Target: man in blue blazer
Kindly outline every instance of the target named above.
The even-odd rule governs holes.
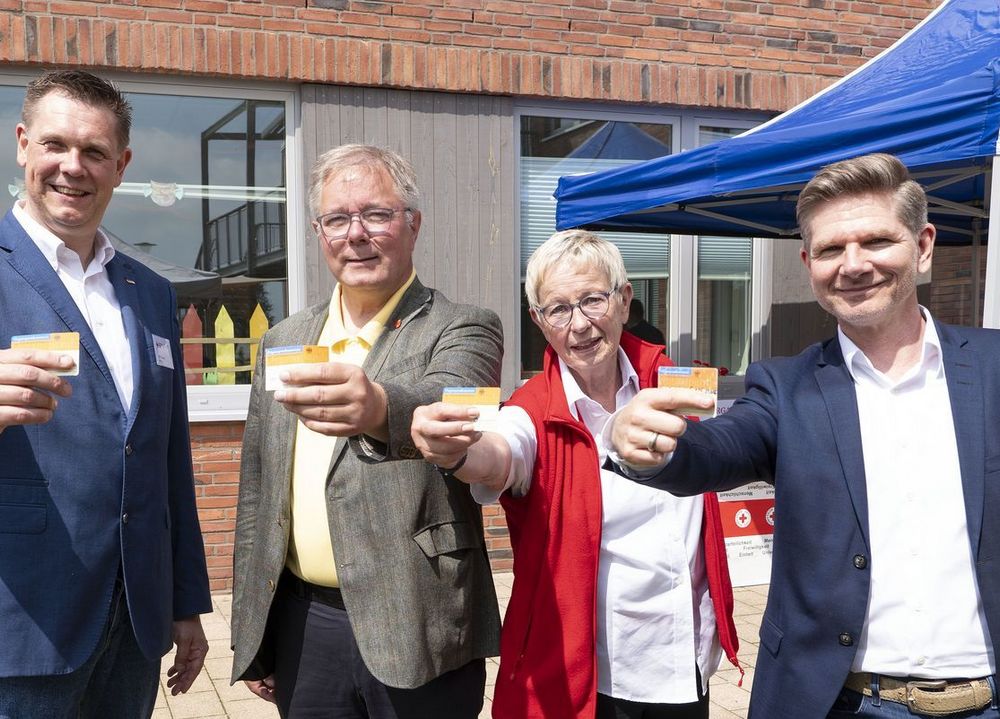
[[[21,124],[16,127],[18,163],[24,168],[26,195],[0,223],[0,423],[0,717],[149,717],[155,702],[161,657],[175,641],[178,648],[169,683],[174,692],[186,691],[202,667],[207,647],[198,614],[211,611],[206,565],[195,504],[184,382],[174,293],[169,283],[138,263],[115,253],[98,225],[131,156],[128,143],[132,109],[111,84],[82,71],[63,71],[46,74],[28,86]],[[51,351],[11,348],[11,337],[56,332],[79,333],[79,362]]]
[[[872,154],[824,167],[800,194],[797,211],[803,242],[802,257],[818,302],[839,321],[837,336],[794,357],[752,364],[746,376],[747,392],[724,416],[688,425],[671,411],[710,404],[693,392],[658,390],[644,392],[620,414],[610,432],[625,474],[680,494],[729,489],[758,479],[775,485],[776,518],[770,595],[763,618],[750,710],[753,719],[929,716],[998,717],[996,668],[1000,644],[1000,332],[938,324],[916,300],[917,275],[930,269],[935,237],[923,190],[895,157]]]

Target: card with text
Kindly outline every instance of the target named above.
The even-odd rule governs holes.
[[[73,361],[73,367],[65,370],[50,370],[51,373],[60,376],[75,376],[79,375],[80,335],[76,332],[57,332],[12,336],[11,341],[11,349],[34,350],[45,350],[62,354],[69,356]]]
[[[265,349],[265,391],[272,391],[282,389],[294,388],[296,386],[287,384],[280,378],[281,372],[319,363],[325,363],[329,361],[329,348],[325,346],[307,345],[273,347]]]
[[[714,402],[711,410],[704,410],[696,408],[682,408],[675,412],[689,418],[699,420],[711,418],[716,416],[718,388],[718,369],[713,367],[659,367],[658,386],[662,388],[686,388],[698,390],[710,394]]]
[[[499,411],[500,387],[447,387],[443,389],[442,402],[454,404],[475,406],[479,412],[479,417],[474,426],[477,431],[496,431],[496,418]]]

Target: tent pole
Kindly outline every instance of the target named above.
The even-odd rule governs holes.
[[[986,206],[989,211],[989,220],[987,238],[987,260],[985,286],[985,300],[983,310],[983,327],[990,328],[1000,328],[1000,181],[997,181],[995,171],[998,166],[998,155],[993,160],[987,179],[985,194]]]

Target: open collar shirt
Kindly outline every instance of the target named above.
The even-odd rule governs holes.
[[[852,670],[903,677],[908,676],[931,679],[976,678],[996,672],[969,539],[957,444],[940,338],[930,314],[922,307],[925,325],[920,361],[896,382],[875,369],[859,347],[838,329],[840,346],[856,392],[864,458],[871,552],[871,585],[865,625]]]
[[[71,297],[94,336],[111,373],[120,402],[126,414],[130,411],[134,386],[131,348],[122,319],[120,305],[106,268],[116,252],[108,239],[99,228],[95,236],[94,257],[84,269],[80,256],[53,233],[32,217],[19,201],[13,207],[14,216],[51,266]],[[37,332],[59,332],[60,328],[38,327]]]

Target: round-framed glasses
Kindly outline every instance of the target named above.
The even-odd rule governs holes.
[[[373,207],[360,212],[352,213],[331,212],[318,216],[313,223],[315,228],[328,240],[338,240],[346,237],[353,222],[357,219],[369,235],[386,234],[395,216],[400,213],[406,212],[409,208],[394,209],[377,207]]]
[[[607,314],[610,306],[610,296],[620,288],[616,287],[607,291],[590,293],[574,303],[558,303],[535,308],[536,312],[543,318],[545,322],[554,328],[563,328],[570,324],[574,310],[578,309],[587,319],[596,320],[602,318]]]

